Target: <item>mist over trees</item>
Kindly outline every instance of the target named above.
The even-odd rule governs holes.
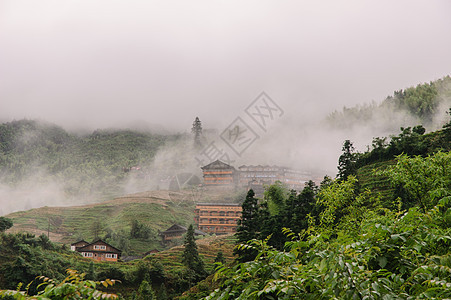
[[[411,87],[395,91],[392,95],[387,97],[385,100],[378,104],[374,102],[349,108],[345,107],[340,111],[335,111],[328,115],[327,122],[334,128],[348,129],[362,127],[376,128],[383,134],[388,134],[396,130],[401,126],[406,127],[421,124],[428,130],[438,130],[443,124],[443,122],[446,117],[445,113],[451,105],[451,77],[447,76],[441,79],[428,83],[419,84],[415,87]]]
[[[33,201],[28,208],[27,203],[23,201],[21,209],[31,209],[35,204],[48,205],[68,204],[68,199],[74,199],[82,202],[88,199],[102,199],[123,194],[125,186],[130,178],[146,179],[148,184],[158,182],[157,173],[150,174],[146,167],[150,165],[158,150],[167,142],[179,139],[177,135],[161,135],[129,130],[97,130],[90,134],[84,135],[73,134],[56,125],[34,120],[20,120],[7,123],[0,124],[0,194],[5,190],[5,197],[10,196],[17,199],[25,198],[28,190]],[[3,203],[3,213],[7,212],[9,204]],[[38,201],[39,196],[44,200]]]

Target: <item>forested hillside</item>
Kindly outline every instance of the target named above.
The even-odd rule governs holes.
[[[72,202],[63,199],[108,198],[124,194],[123,186],[131,176],[142,178],[147,176],[148,182],[157,182],[157,174],[149,174],[144,167],[150,165],[159,148],[168,141],[177,140],[179,136],[166,136],[144,132],[128,130],[99,130],[87,135],[77,135],[66,131],[60,127],[40,121],[22,120],[0,124],[0,196],[3,191],[18,190],[13,196],[16,200],[16,205],[24,205],[18,209],[30,209],[34,204],[49,205],[68,204]],[[19,198],[32,198],[34,203],[19,203]],[[38,197],[45,198],[60,198],[53,201],[39,201]],[[156,187],[149,185],[148,190]],[[3,214],[14,209],[5,210]],[[8,207],[6,201],[3,206]]]
[[[451,105],[451,77],[447,76],[441,79],[428,83],[419,84],[414,87],[410,87],[396,91],[390,96],[380,103],[373,102],[369,104],[352,107],[345,107],[340,111],[336,111],[330,114],[327,119],[328,123],[334,128],[349,129],[355,127],[365,127],[374,129],[389,134],[399,129],[399,127],[406,127],[421,124],[429,130],[435,130],[439,129],[446,118],[445,113]]]

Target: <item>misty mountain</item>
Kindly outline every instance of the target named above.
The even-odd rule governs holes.
[[[421,124],[428,130],[435,130],[439,128],[443,125],[446,118],[446,112],[451,105],[451,77],[447,76],[443,78],[429,83],[418,84],[417,86],[395,91],[393,94],[380,103],[373,102],[368,104],[360,105],[349,108],[345,107],[340,111],[334,111],[327,117],[327,121],[333,128],[348,129],[359,127],[367,127],[379,130],[388,134],[389,133],[397,132],[400,126],[413,126]]]
[[[0,124],[0,202],[3,209],[10,211],[12,203],[18,204],[17,199],[29,198],[30,203],[23,203],[24,207],[16,207],[20,209],[36,207],[42,202],[34,200],[40,197],[45,205],[54,204],[70,204],[57,202],[63,199],[71,199],[70,202],[82,199],[105,197],[122,194],[121,188],[130,176],[144,176],[141,166],[150,164],[158,150],[165,142],[178,139],[177,135],[163,135],[127,130],[97,130],[87,135],[80,136],[66,131],[62,128],[53,124],[34,120],[21,120]]]

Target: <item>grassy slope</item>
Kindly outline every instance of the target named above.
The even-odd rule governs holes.
[[[106,228],[110,229],[115,232],[122,230],[129,232],[131,227],[131,222],[135,219],[147,225],[156,233],[164,230],[175,223],[186,225],[192,223],[194,215],[194,205],[192,201],[176,202],[171,199],[168,192],[160,191],[130,195],[97,204],[69,207],[46,207],[13,213],[7,216],[14,221],[14,226],[8,231],[13,232],[27,231],[39,235],[48,231],[48,219],[53,216],[60,216],[64,223],[58,228],[50,226],[50,239],[55,242],[70,244],[80,238],[91,240],[93,236],[92,224],[98,220]],[[132,241],[136,252],[144,252],[156,247],[161,248],[158,238],[151,241],[143,242],[138,240]],[[170,193],[179,195],[184,193]]]
[[[157,235],[158,231],[163,231],[175,223],[187,226],[193,223],[194,215],[194,200],[203,202],[216,201],[224,201],[228,194],[226,191],[204,192],[201,196],[194,199],[190,190],[178,192],[162,191],[152,191],[123,196],[104,202],[82,206],[62,207],[45,207],[13,213],[6,217],[13,219],[14,225],[8,232],[29,232],[36,235],[47,234],[49,219],[55,216],[61,217],[62,223],[60,227],[50,226],[50,239],[54,242],[70,244],[81,238],[89,241],[94,238],[92,227],[94,222],[100,222],[105,230],[109,229],[115,232],[123,231],[130,232],[132,220],[136,220],[149,226],[154,233],[154,237],[147,241],[131,239],[131,247],[137,253],[142,253],[156,248],[161,250],[160,239]],[[100,235],[104,236],[104,230]]]

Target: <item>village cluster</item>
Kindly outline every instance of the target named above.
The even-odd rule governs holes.
[[[201,167],[203,174],[203,184],[206,188],[233,189],[239,187],[253,189],[258,195],[263,192],[264,186],[273,184],[278,181],[281,182],[291,189],[301,189],[306,181],[310,179],[310,174],[288,168],[278,166],[244,165],[236,168],[219,160],[213,162]],[[195,207],[195,214],[194,221],[196,226],[195,235],[199,236],[211,234],[219,235],[224,234],[235,233],[237,228],[238,221],[241,216],[241,205],[237,203],[197,203]],[[102,261],[117,261],[121,256],[121,250],[118,249],[99,239],[91,243],[82,240],[71,244],[71,250],[79,252],[84,257]],[[179,224],[175,224],[159,234],[163,243],[167,243],[173,240],[181,238],[186,232],[187,228]]]

